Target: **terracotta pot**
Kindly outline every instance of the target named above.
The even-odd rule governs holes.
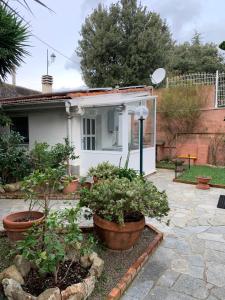
[[[127,250],[134,246],[135,242],[136,243],[140,236],[143,230],[145,225],[145,221],[144,216],[140,221],[134,222],[128,222],[123,225],[120,225],[116,223],[105,220],[102,218],[96,215],[93,216],[94,226],[95,230],[100,239],[101,239],[109,249],[118,250]]]
[[[22,240],[24,237],[24,233],[35,224],[41,223],[42,222],[44,218],[44,214],[42,212],[36,211],[21,211],[23,212],[18,212],[10,214],[3,219],[3,225],[9,239],[14,242],[15,241]],[[29,216],[30,215],[35,218],[34,220],[21,222],[16,221],[16,220],[25,218],[25,217]]]
[[[211,177],[207,177],[199,176],[200,177],[196,177],[197,181],[197,183],[196,188],[204,190],[206,190],[210,188],[209,182],[212,178]]]
[[[78,189],[79,183],[78,179],[74,179],[76,180],[73,180],[66,185],[63,190],[63,193],[66,194],[77,192],[75,191]]]

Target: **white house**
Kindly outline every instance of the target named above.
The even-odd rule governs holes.
[[[146,175],[155,171],[155,167],[156,107],[156,97],[152,95],[151,89],[144,86],[139,87],[133,87],[114,89],[109,88],[99,89],[90,89],[71,92],[40,94],[22,97],[8,98],[0,99],[0,105],[13,119],[13,129],[19,131],[25,138],[25,142],[31,149],[35,142],[46,142],[51,145],[61,142],[67,137],[70,143],[76,147],[76,154],[80,158],[71,162],[74,172],[85,175],[90,166],[94,166],[103,161],[108,161],[116,165],[124,165],[130,148],[130,154],[129,167],[139,170],[139,123],[134,114],[135,110],[140,104],[148,107],[149,113],[144,123],[144,171]]]

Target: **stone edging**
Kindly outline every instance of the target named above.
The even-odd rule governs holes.
[[[161,232],[153,226],[149,224],[146,224],[145,227],[146,228],[153,231],[156,235],[153,240],[145,250],[141,256],[133,263],[117,284],[111,291],[107,296],[106,300],[119,300],[123,294],[128,288],[131,283],[135,278],[138,274],[149,258],[157,248],[163,240],[163,233]],[[89,232],[93,230],[93,227],[89,227],[83,226],[85,227],[81,227],[82,231],[85,232]],[[0,237],[2,236],[6,236],[6,231],[2,230],[0,230]]]
[[[198,182],[184,180],[182,179],[174,178],[173,181],[174,182],[187,184],[196,185],[197,183]],[[225,185],[215,184],[210,184],[209,182],[209,186],[211,187],[225,189]]]
[[[154,227],[152,225],[146,224],[145,227],[155,232],[156,234],[155,238],[153,240],[149,245],[141,256],[133,263],[125,274],[120,280],[118,283],[111,291],[107,296],[106,300],[116,300],[120,299],[120,298],[127,289],[131,283],[148,260],[149,258],[160,244],[162,242],[163,238],[163,233],[162,233]]]

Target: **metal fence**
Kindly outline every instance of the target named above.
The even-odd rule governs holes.
[[[225,107],[225,73],[219,73],[218,71],[215,73],[196,73],[188,74],[172,77],[168,77],[166,81],[166,86],[169,87],[183,86],[192,85],[214,85],[215,87],[215,100],[214,98],[215,107]]]

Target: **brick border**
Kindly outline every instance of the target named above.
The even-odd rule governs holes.
[[[120,298],[127,289],[131,283],[137,275],[148,260],[149,258],[157,248],[163,240],[163,233],[162,233],[157,229],[153,226],[149,224],[146,224],[145,227],[146,228],[155,232],[156,236],[153,240],[145,250],[143,254],[133,263],[125,274],[107,296],[106,300],[116,300],[120,299]]]
[[[137,275],[148,260],[149,258],[158,247],[163,240],[163,233],[161,232],[153,226],[147,223],[144,227],[154,232],[156,235],[153,240],[138,259],[134,262],[120,280],[117,284],[110,292],[107,296],[106,300],[119,300],[123,294],[128,288]],[[93,227],[89,227],[83,226],[85,227],[79,227],[81,228],[83,232],[89,232],[93,231]],[[6,231],[4,230],[0,230],[0,237],[2,237],[6,236]]]
[[[198,182],[184,180],[182,179],[174,178],[173,181],[174,182],[187,184],[196,185],[197,183]],[[225,189],[225,185],[215,184],[210,184],[209,182],[209,186],[211,187]]]

